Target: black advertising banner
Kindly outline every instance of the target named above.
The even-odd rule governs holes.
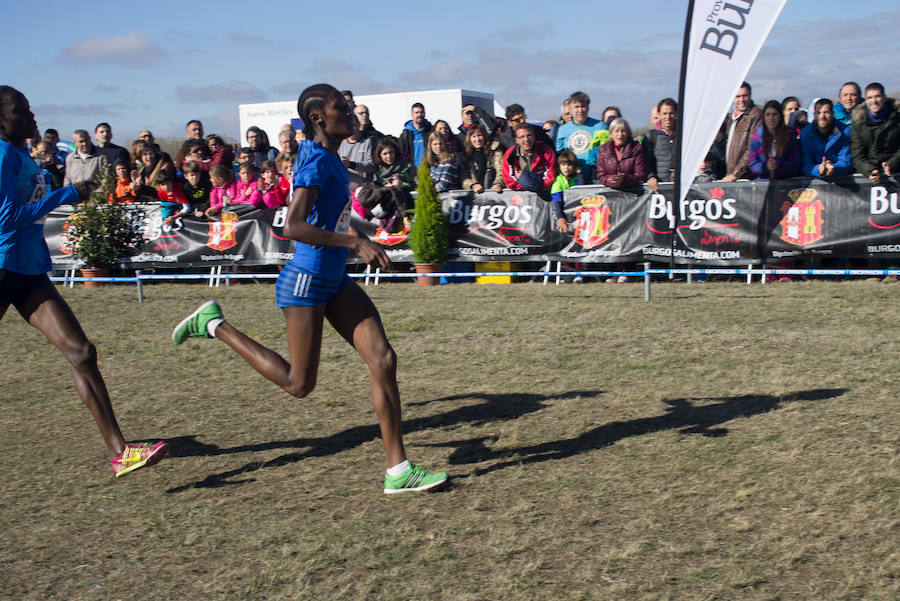
[[[212,219],[196,218],[191,215],[180,217],[171,227],[163,226],[159,204],[134,204],[136,222],[143,231],[146,240],[135,255],[122,260],[122,264],[137,267],[180,267],[184,266],[245,264],[250,265],[283,264],[293,256],[293,242],[283,237],[282,228],[287,209],[256,209],[250,205],[232,205],[231,210],[221,213]],[[68,218],[73,210],[70,206],[62,206],[50,214],[45,224],[45,234],[55,269],[78,266],[66,248],[64,232],[68,229]]]
[[[442,209],[448,220],[450,248],[447,259],[465,262],[500,261],[539,261],[553,240],[549,204],[534,193],[508,190],[501,193],[486,191],[480,194],[460,190],[441,193]],[[412,262],[413,256],[407,242],[408,229],[394,233],[385,232],[374,222],[362,220],[354,212],[352,225],[357,231],[383,246],[390,259],[396,262]]]
[[[897,186],[892,183],[874,187],[866,178],[846,178],[832,183],[809,178],[796,178],[791,180],[695,184],[679,206],[673,207],[673,184],[660,184],[658,191],[619,191],[593,186],[578,187],[565,191],[565,212],[573,231],[558,251],[550,250],[546,257],[552,260],[602,263],[630,261],[669,261],[673,253],[672,234],[677,232],[674,248],[675,262],[727,265],[809,256],[887,257],[900,255],[900,203]]]
[[[660,185],[658,193],[648,195],[648,210],[645,226],[655,234],[654,243],[644,249],[645,260],[669,260],[672,254],[672,232],[677,232],[674,249],[675,263],[701,263],[720,265],[757,261],[763,257],[759,234],[759,224],[765,202],[767,182],[749,182],[736,186],[721,186],[716,183],[692,186],[686,198],[676,207],[672,207],[673,184]]]
[[[464,191],[453,191],[442,194],[443,208],[448,217],[450,245],[450,258],[463,261],[533,261],[538,259],[547,251],[552,240],[551,233],[552,212],[548,202],[531,192],[506,190],[501,193],[486,191],[480,194]]]
[[[546,260],[597,263],[648,261],[669,262],[674,250],[674,262],[681,264],[733,265],[814,256],[866,257],[900,257],[900,195],[896,183],[874,186],[866,178],[847,178],[832,182],[797,177],[793,180],[695,184],[679,206],[673,206],[673,184],[660,184],[658,192],[640,189],[622,192],[599,186],[581,186],[565,191],[565,212],[571,226],[566,234],[557,231],[550,204],[534,193],[509,191],[477,194],[467,191],[451,191],[441,195],[450,230],[450,259],[462,261],[533,261]],[[162,225],[159,204],[133,204],[136,224],[143,230],[146,240],[136,255],[121,262],[134,267],[174,267],[235,264],[264,265],[285,264],[293,255],[293,242],[285,238],[282,230],[287,209],[259,209],[240,204],[212,219],[184,216],[171,227]],[[63,243],[72,207],[64,206],[51,213],[45,223],[45,233],[55,269],[78,267]],[[408,231],[389,233],[353,214],[352,227],[384,247],[393,262],[410,262],[413,256],[406,242]]]
[[[891,183],[875,186],[865,179],[850,180],[829,184],[816,180],[801,185],[779,182],[779,192],[769,207],[762,234],[768,257],[777,259],[809,255],[864,257],[883,257],[900,255],[900,205],[897,186]]]
[[[653,245],[656,236],[664,236],[671,241],[671,228],[666,235],[662,224],[653,229],[647,218],[650,206],[649,195],[626,191],[620,191],[598,186],[582,186],[565,191],[565,214],[569,224],[569,234],[565,235],[554,230],[556,244],[551,246],[560,250],[548,250],[547,258],[556,261],[587,262],[598,262],[602,263],[644,260],[644,249]],[[656,194],[659,205],[665,207],[665,198]],[[654,230],[659,230],[661,234],[656,234]]]

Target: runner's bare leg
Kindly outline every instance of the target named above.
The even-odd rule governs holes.
[[[379,422],[388,468],[407,460],[403,443],[400,396],[396,376],[396,354],[388,341],[378,312],[372,301],[356,283],[352,282],[343,289],[328,303],[325,314],[336,331],[355,348],[365,361],[370,370],[370,394]]]
[[[59,349],[72,366],[76,388],[83,402],[91,412],[99,428],[112,457],[117,457],[125,449],[125,441],[116,420],[106,386],[98,367],[96,349],[86,336],[73,312],[53,285],[39,287],[31,292],[25,300],[16,307],[23,318],[40,331]]]

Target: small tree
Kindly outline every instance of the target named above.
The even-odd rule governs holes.
[[[98,186],[93,191],[88,199],[79,204],[68,221],[69,228],[66,233],[66,247],[72,251],[72,256],[82,261],[86,268],[108,268],[121,258],[133,254],[136,247],[144,241],[137,212],[126,204],[116,203],[112,201],[115,184],[112,174],[103,167]]]
[[[446,258],[449,246],[447,220],[442,210],[441,201],[429,172],[427,161],[423,159],[418,170],[417,195],[415,201],[414,217],[408,239],[409,245],[413,253],[415,261],[421,263],[441,263]]]

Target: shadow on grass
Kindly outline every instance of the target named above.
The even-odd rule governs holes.
[[[169,457],[211,456],[279,449],[305,449],[297,452],[288,453],[264,462],[251,462],[234,469],[210,475],[199,481],[167,489],[167,493],[176,493],[195,488],[214,488],[251,482],[252,478],[234,479],[260,469],[293,463],[307,458],[333,455],[379,438],[380,434],[377,424],[353,427],[326,437],[308,437],[223,448],[197,441],[197,434],[166,439],[170,446]],[[407,406],[418,406],[476,398],[483,399],[482,403],[460,407],[446,412],[430,416],[404,420],[403,429],[405,433],[456,425],[464,423],[479,426],[493,421],[513,419],[543,409],[548,401],[597,396],[604,392],[597,390],[575,391],[554,395],[542,395],[525,393],[485,394],[472,393],[448,396],[426,401],[411,403]]]
[[[449,462],[456,465],[496,460],[501,460],[492,465],[474,470],[473,475],[480,475],[511,466],[570,457],[583,452],[599,449],[626,438],[666,430],[678,430],[683,434],[698,434],[714,437],[725,436],[729,429],[716,426],[737,418],[761,414],[780,408],[784,403],[817,401],[837,397],[846,393],[847,389],[814,389],[780,396],[759,395],[707,398],[683,398],[663,400],[668,406],[665,413],[659,416],[609,423],[590,430],[575,437],[511,449],[493,451],[485,445],[486,438],[478,438],[460,442],[431,445],[456,447],[449,457]],[[697,406],[692,402],[717,400],[721,402]]]

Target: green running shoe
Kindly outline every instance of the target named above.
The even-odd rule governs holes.
[[[447,472],[431,473],[416,465],[412,465],[407,471],[395,477],[385,474],[384,493],[389,494],[427,490],[444,484],[448,478]]]
[[[188,337],[211,338],[207,331],[207,324],[213,319],[219,319],[223,318],[223,314],[216,300],[211,300],[204,303],[190,315],[179,323],[173,331],[172,336],[173,342],[177,345],[182,344]]]

